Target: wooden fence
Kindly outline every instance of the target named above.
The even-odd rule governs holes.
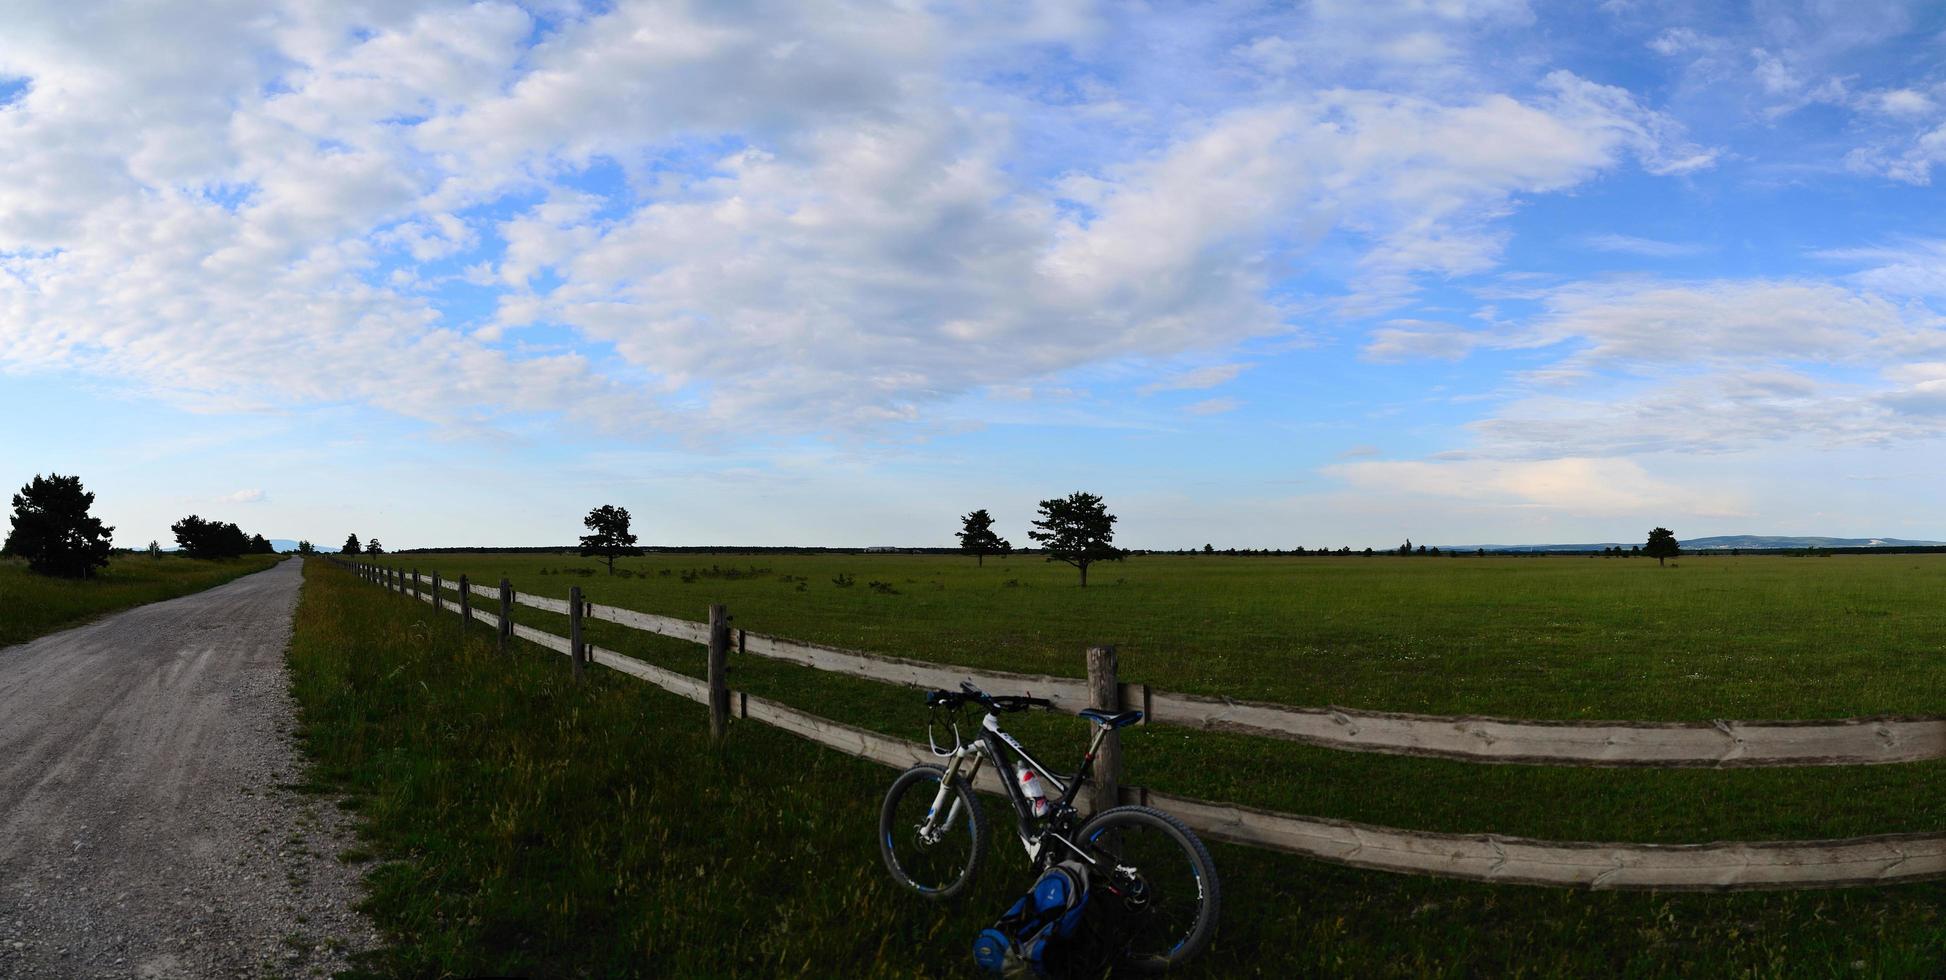
[[[515,637],[569,655],[578,677],[587,662],[599,663],[709,707],[710,730],[720,737],[732,717],[757,720],[851,755],[901,769],[934,758],[924,745],[838,722],[727,688],[729,650],[910,687],[955,689],[965,679],[993,692],[1046,697],[1061,710],[1142,708],[1149,723],[1272,737],[1339,749],[1502,763],[1589,766],[1720,767],[1888,764],[1946,758],[1946,717],[1883,717],[1814,721],[1719,721],[1698,723],[1556,722],[1304,708],[1166,692],[1118,680],[1112,647],[1089,650],[1087,679],[967,669],[794,641],[729,627],[725,607],[713,604],[704,623],[589,603],[574,586],[567,601],[517,593],[504,577],[495,587],[334,559],[367,580],[459,614],[463,621],[490,619],[504,648]],[[1187,798],[1120,784],[1119,741],[1111,734],[1097,763],[1101,778],[1093,805],[1135,801],[1167,810],[1210,839],[1271,849],[1357,867],[1484,881],[1609,889],[1726,890],[1825,888],[1946,878],[1946,833],[1899,834],[1816,841],[1719,842],[1687,845],[1553,842],[1489,834],[1448,834],[1403,830]],[[580,636],[587,618],[707,646],[706,677],[698,679],[588,644]],[[512,621],[516,603],[570,617],[566,638]],[[983,770],[980,790],[1002,792],[995,774]],[[492,600],[490,614],[475,608],[474,598]]]

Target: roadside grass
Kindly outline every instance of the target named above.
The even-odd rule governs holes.
[[[709,975],[969,976],[970,941],[1027,882],[1020,851],[1006,838],[999,801],[988,801],[995,861],[970,899],[943,908],[893,891],[873,843],[877,808],[893,773],[750,722],[736,722],[724,746],[707,744],[704,708],[597,666],[583,685],[572,684],[564,657],[521,642],[502,656],[483,627],[462,642],[457,617],[371,587],[337,567],[308,562],[290,658],[315,785],[351,795],[374,864],[368,907],[391,943],[363,965],[375,975],[687,976]],[[1261,851],[1216,846],[1227,902],[1218,942],[1186,975],[1786,975],[1935,976],[1944,964],[1946,885],[1749,895],[1609,894],[1462,883],[1347,869]],[[917,738],[916,696],[901,691],[892,730]],[[1473,796],[1472,806],[1574,809],[1577,799],[1509,801]],[[799,686],[784,699],[819,713],[840,714],[822,691]],[[1305,780],[1305,771],[1264,766],[1261,781]],[[1131,757],[1147,753],[1159,729],[1131,734]],[[746,660],[732,682],[746,688],[757,672]]]
[[[23,559],[0,559],[0,648],[16,644],[94,619],[106,613],[202,591],[275,564],[275,556],[253,556],[217,561],[200,561],[168,554],[156,560],[145,555],[133,556],[117,555],[93,579],[69,580],[29,573]]]

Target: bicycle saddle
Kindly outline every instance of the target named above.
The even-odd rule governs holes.
[[[1112,714],[1100,709],[1089,708],[1077,712],[1078,716],[1095,722],[1106,728],[1115,729],[1139,722],[1143,717],[1143,712],[1139,710],[1129,710]]]

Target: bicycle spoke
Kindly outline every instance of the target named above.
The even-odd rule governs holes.
[[[1090,842],[1098,857],[1105,857],[1116,866],[1133,869],[1134,882],[1121,880],[1121,874],[1107,868],[1109,882],[1123,892],[1118,909],[1124,913],[1131,959],[1168,958],[1190,937],[1198,922],[1204,899],[1204,885],[1183,846],[1161,828],[1143,824],[1117,824],[1101,828]],[[1116,902],[1112,893],[1103,897]]]
[[[925,892],[941,891],[957,882],[965,873],[973,858],[972,826],[969,813],[960,812],[951,827],[945,827],[943,812],[931,840],[922,832],[938,787],[937,779],[921,779],[913,782],[897,801],[892,821],[886,831],[886,844],[899,868],[912,885]],[[949,811],[956,797],[949,795],[947,807]]]

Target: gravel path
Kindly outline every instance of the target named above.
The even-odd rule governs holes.
[[[301,561],[289,561],[209,591],[131,610],[79,628],[0,651],[0,978],[328,976],[377,940],[368,921],[352,910],[360,869],[336,857],[353,846],[346,817],[329,800],[288,791],[301,773],[284,657],[301,578]]]

